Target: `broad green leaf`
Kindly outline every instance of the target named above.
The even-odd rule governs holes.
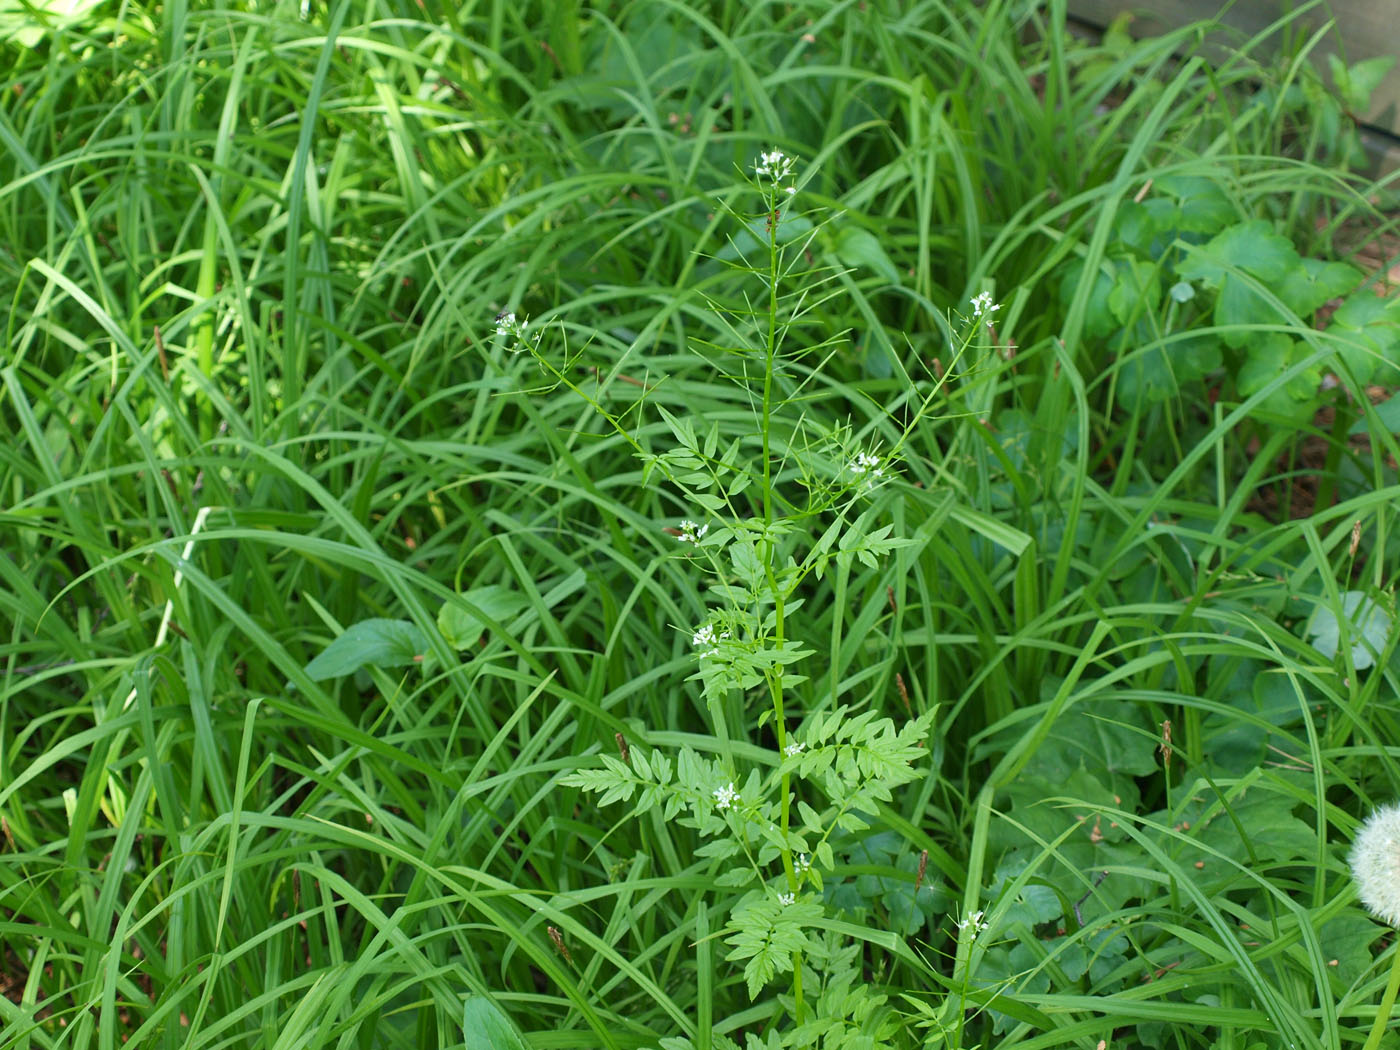
[[[317,681],[348,675],[363,667],[401,667],[416,663],[427,650],[428,644],[423,632],[411,622],[402,620],[370,619],[352,625],[306,666],[306,674]]]
[[[1282,332],[1266,333],[1252,344],[1247,357],[1236,376],[1237,391],[1241,399],[1247,398],[1276,380],[1281,373],[1297,361],[1307,357],[1310,351],[1307,345],[1293,340]],[[1261,415],[1275,415],[1300,421],[1313,416],[1322,370],[1313,367],[1274,388],[1257,408]]]
[[[1196,780],[1188,802],[1172,816],[1176,825],[1189,832],[1192,842],[1170,845],[1183,869],[1201,863],[1204,878],[1232,878],[1231,872],[1217,854],[1243,864],[1255,862],[1295,862],[1316,855],[1315,829],[1292,814],[1296,799],[1261,784],[1226,795],[1228,812],[1221,805],[1219,796],[1202,780]],[[1193,779],[1189,770],[1182,782],[1189,785]]]
[[[1361,272],[1348,264],[1308,258],[1303,258],[1302,266],[1289,271],[1277,288],[1278,295],[1299,317],[1308,318],[1327,301],[1345,295],[1356,287],[1362,278]]]
[[[1154,185],[1154,192],[1177,197],[1178,229],[1189,233],[1213,235],[1239,218],[1239,212],[1217,180],[1204,176],[1179,175],[1161,177]]]
[[[1357,382],[1373,381],[1393,385],[1400,377],[1396,366],[1400,366],[1400,307],[1394,299],[1377,296],[1371,289],[1362,288],[1354,291],[1333,315],[1331,333],[1338,338],[1337,351]]]
[[[894,284],[900,283],[897,269],[886,253],[877,235],[859,226],[847,224],[835,236],[834,253],[841,262],[848,266],[866,268]]]
[[[1108,298],[1108,305],[1113,314],[1122,325],[1133,324],[1145,315],[1155,313],[1161,300],[1161,282],[1157,266],[1135,259],[1121,259],[1114,264],[1114,284]]]
[[[1388,611],[1363,591],[1347,591],[1341,595],[1341,614],[1347,625],[1345,637],[1351,644],[1351,656],[1354,667],[1359,670],[1371,667],[1375,661],[1375,656],[1384,650],[1391,628],[1391,617]],[[1307,630],[1309,641],[1327,659],[1335,659],[1344,637],[1337,614],[1327,605],[1319,605],[1310,619]]]
[[[1271,225],[1262,219],[1231,225],[1201,247],[1188,249],[1187,257],[1177,266],[1178,275],[1187,281],[1199,279],[1218,287],[1231,269],[1241,270],[1267,283],[1282,280],[1300,261],[1297,251],[1287,239],[1273,232]]]
[[[0,41],[9,40],[24,48],[34,48],[51,31],[80,22],[100,5],[101,0],[0,0]]]
[[[1371,426],[1379,425],[1392,434],[1400,434],[1400,397],[1393,396],[1386,401],[1369,409],[1367,413],[1350,428],[1349,433],[1353,435],[1367,433]]]
[[[437,619],[439,629],[448,643],[458,650],[465,650],[476,645],[489,625],[467,604],[450,601],[442,606]],[[499,623],[503,623],[529,608],[529,599],[508,587],[500,585],[487,585],[464,592],[461,597],[474,608]]]
[[[1343,986],[1351,985],[1362,977],[1373,965],[1371,944],[1387,933],[1387,929],[1354,909],[1324,923],[1319,931],[1319,938],[1326,960],[1337,960],[1337,967],[1332,971]]]
[[[507,1015],[491,1001],[479,996],[470,996],[464,1003],[463,1026],[466,1050],[527,1050],[527,1045]]]
[[[1091,278],[1086,275],[1085,261],[1076,259],[1067,266],[1060,287],[1060,300],[1063,308],[1067,310],[1083,282],[1092,279],[1093,283],[1086,306],[1083,332],[1086,337],[1104,337],[1121,327],[1110,308],[1109,297],[1115,285],[1111,275],[1100,268]]]
[[[1363,113],[1369,108],[1372,95],[1396,61],[1395,55],[1382,55],[1347,66],[1335,53],[1327,56],[1333,82],[1346,105],[1354,113]]]

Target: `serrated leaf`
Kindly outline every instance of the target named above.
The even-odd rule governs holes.
[[[756,878],[755,872],[747,866],[736,866],[720,873],[713,882],[716,886],[724,888],[734,888],[746,886]]]
[[[1348,264],[1308,258],[1303,258],[1301,266],[1290,271],[1277,288],[1279,297],[1301,317],[1307,318],[1329,300],[1343,296],[1354,289],[1362,278],[1361,272]]]
[[[1203,246],[1190,250],[1187,256],[1178,266],[1178,274],[1185,280],[1199,279],[1218,287],[1229,270],[1236,269],[1250,274],[1264,282],[1281,281],[1290,270],[1300,264],[1298,253],[1289,240],[1275,233],[1271,225],[1263,220],[1251,220],[1228,227]]]
[[[348,628],[304,668],[311,679],[321,681],[350,674],[363,667],[395,667],[408,666],[418,661],[427,650],[427,639],[421,630],[409,620],[370,619],[355,624]]]

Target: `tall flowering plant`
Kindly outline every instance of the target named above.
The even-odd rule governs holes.
[[[858,981],[843,938],[824,931],[823,875],[836,865],[832,840],[838,832],[859,832],[896,787],[918,778],[935,720],[931,709],[901,725],[872,711],[810,708],[801,688],[816,651],[801,634],[799,588],[833,568],[879,567],[908,545],[879,514],[888,489],[899,484],[899,443],[888,449],[846,427],[816,433],[800,412],[792,413],[784,341],[806,293],[786,289],[797,257],[806,254],[817,226],[802,240],[780,234],[801,199],[797,160],[777,148],[761,153],[747,181],[760,206],[755,214],[734,216],[754,231],[766,231],[757,257],[740,265],[765,291],[766,307],[739,315],[718,306],[738,345],[710,350],[742,355],[746,367],[734,370],[755,405],[759,441],[722,446],[718,424],[703,434],[693,420],[653,406],[676,444],[664,452],[651,452],[569,378],[570,366],[558,367],[540,349],[540,333],[508,313],[497,320],[498,333],[515,349],[533,353],[547,373],[588,399],[632,445],[644,465],[644,481],[671,484],[694,512],[668,531],[705,581],[707,614],[700,623],[674,625],[689,636],[697,682],[717,744],[708,754],[684,746],[674,753],[629,746],[619,737],[619,753],[562,776],[561,783],[597,794],[599,803],[632,802],[634,817],[658,809],[664,819],[693,829],[703,841],[698,853],[721,863],[712,888],[724,921],[726,960],[741,965],[750,998],[781,977],[790,981],[791,1024],[783,1045],[844,1046],[842,1033],[871,1035],[870,1012],[882,1000]],[[996,307],[987,295],[977,297],[963,350]],[[941,386],[941,378],[911,416],[910,427],[925,416]],[[754,742],[771,749],[767,761],[754,760]],[[764,698],[753,717],[746,704]]]

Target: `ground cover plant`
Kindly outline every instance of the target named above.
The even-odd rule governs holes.
[[[1,371],[0,1046],[626,1048],[1327,1047],[1386,1045],[1396,939],[1360,904],[1346,861],[1361,820],[1400,792],[1396,706],[1396,412],[1400,306],[1361,256],[1393,229],[1391,181],[1360,174],[1352,121],[1381,66],[1316,63],[1315,4],[1222,55],[1192,26],[1159,40],[1072,33],[1062,3],[368,3],[6,8],[0,110],[0,290],[9,306]]]

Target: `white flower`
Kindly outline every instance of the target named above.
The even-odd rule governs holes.
[[[797,193],[796,187],[792,186],[787,186],[784,191],[789,197],[793,196]]]
[[[780,150],[775,150],[762,152],[759,161],[755,163],[755,173],[761,178],[765,177],[769,178],[774,182],[778,182],[790,175],[794,167],[795,162],[793,158],[788,157]]]
[[[988,315],[988,324],[991,325],[990,315],[1000,309],[1000,304],[992,304],[990,292],[984,291],[973,298],[970,302],[974,312],[974,318]]]
[[[886,475],[884,469],[881,465],[882,460],[880,456],[872,452],[858,452],[848,466],[849,473],[865,480],[867,484],[873,486]]]
[[[698,544],[708,531],[708,524],[702,525],[688,519],[680,521],[678,541],[694,544]]]
[[[807,853],[799,854],[794,863],[795,872],[800,875],[805,873],[810,870],[811,865],[811,861]]]
[[[727,810],[738,800],[739,796],[733,781],[713,791],[716,808],[720,810]]]
[[[513,340],[513,345],[509,348],[514,352],[532,350],[539,340],[539,332],[529,333],[529,320],[518,320],[515,312],[502,312],[495,319],[495,331],[498,336],[504,336]]]
[[[987,928],[988,924],[984,921],[984,913],[981,909],[973,912],[964,919],[955,924],[960,932],[966,928],[971,928],[971,938],[975,939],[978,934]]]
[[[694,633],[692,640],[692,647],[704,650],[698,654],[701,659],[712,656],[717,655],[719,642],[729,637],[729,631],[715,632],[713,625],[706,624]]]
[[[1400,803],[1378,808],[1360,828],[1354,842],[1349,861],[1361,902],[1377,918],[1391,926],[1400,926]]]
[[[792,741],[786,745],[783,749],[785,756],[789,757],[793,757],[801,753],[805,750],[805,743],[797,741]]]
[[[795,894],[791,893],[783,893],[778,896],[778,903],[783,906],[788,906],[795,903]]]

